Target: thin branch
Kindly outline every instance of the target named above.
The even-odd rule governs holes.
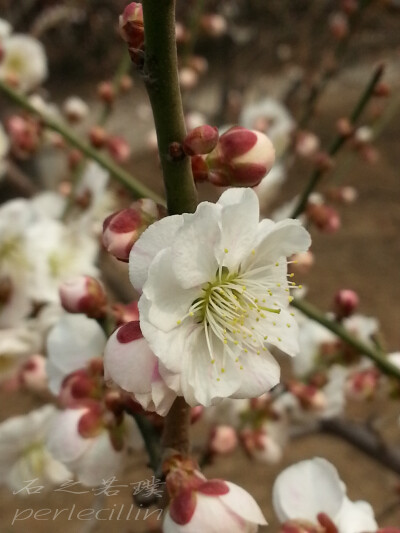
[[[383,373],[400,380],[400,370],[387,359],[381,352],[366,344],[354,336],[340,324],[328,318],[327,316],[312,305],[304,300],[294,299],[291,304],[293,306],[298,309],[304,314],[313,320],[319,323],[335,334],[345,342],[357,350],[361,354],[372,360]]]
[[[381,63],[375,70],[372,77],[356,105],[350,117],[350,123],[354,126],[359,119],[367,104],[373,95],[375,88],[381,79],[384,71],[384,67]],[[303,193],[300,198],[298,203],[292,214],[292,218],[296,218],[306,209],[309,197],[326,172],[320,168],[316,168],[313,172],[307,185]],[[334,140],[328,151],[329,157],[334,157],[347,140],[347,135],[339,134]]]
[[[137,197],[147,197],[152,199],[158,203],[164,204],[164,200],[150,189],[132,177],[129,172],[120,167],[109,158],[98,151],[88,144],[83,141],[67,126],[39,111],[22,95],[17,92],[1,80],[0,82],[0,91],[4,94],[15,104],[39,118],[46,127],[60,134],[67,143],[81,151],[87,157],[95,161],[101,166],[109,172],[112,177],[123,185]]]

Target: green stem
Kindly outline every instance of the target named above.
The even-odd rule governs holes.
[[[60,134],[67,143],[81,151],[87,157],[95,161],[101,166],[109,172],[112,177],[123,185],[137,197],[147,197],[152,199],[158,203],[164,204],[164,200],[150,189],[135,179],[126,171],[107,157],[82,140],[67,126],[39,111],[33,106],[29,102],[25,97],[17,92],[2,81],[0,81],[0,91],[4,93],[12,102],[23,109],[40,118],[44,126]]]
[[[182,144],[186,134],[181,95],[179,86],[175,34],[175,0],[143,0],[143,7],[145,38],[145,55],[144,76],[153,112],[158,141],[158,145],[166,192],[168,209],[170,214],[180,214],[186,212],[194,212],[197,205],[197,195],[191,169],[190,158],[183,155],[182,159],[170,157],[170,146],[174,143]]]
[[[354,126],[357,122],[374,92],[375,87],[379,82],[383,74],[384,69],[384,65],[379,65],[374,72],[373,76],[366,87],[350,116],[350,123]],[[320,168],[316,168],[313,172],[307,185],[297,205],[292,214],[292,218],[296,218],[306,209],[309,197],[324,175],[325,171]],[[339,134],[335,139],[328,150],[329,157],[334,157],[347,140],[347,136]]]
[[[143,415],[137,413],[131,414],[135,420],[143,438],[145,445],[149,458],[149,464],[153,471],[156,472],[158,468],[160,461],[160,438],[152,423]]]
[[[330,319],[324,314],[312,305],[304,300],[294,299],[291,304],[293,306],[299,310],[308,317],[322,325],[335,334],[349,345],[356,349],[360,353],[371,359],[382,372],[395,378],[400,379],[400,370],[387,359],[381,352],[366,344],[354,336],[340,324]]]
[[[153,112],[166,193],[169,214],[179,214],[195,211],[197,204],[197,194],[192,174],[190,158],[185,156],[179,158],[170,156],[170,148],[172,144],[181,145],[186,135],[186,130],[178,74],[178,65],[175,35],[175,0],[143,0],[143,7],[145,42],[145,60],[143,72]],[[189,435],[190,408],[182,397],[177,397],[165,419],[164,429],[162,441],[165,457],[171,449],[176,453],[189,454]]]

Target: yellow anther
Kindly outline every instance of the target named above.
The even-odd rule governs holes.
[[[181,320],[177,320],[177,325],[180,325],[181,324]]]
[[[248,353],[248,350],[246,349],[243,350],[245,351],[243,352]]]
[[[228,252],[228,249],[226,248],[225,247],[224,251],[227,255]]]
[[[220,380],[220,378],[217,378],[217,382],[221,381]]]
[[[289,296],[288,299],[289,302],[292,302],[294,300],[293,296]]]
[[[211,362],[211,364],[215,364],[215,359],[212,359]]]
[[[281,287],[281,284],[279,283],[277,283],[277,287]]]
[[[194,316],[194,313],[193,312],[189,312],[189,316],[192,317]]]
[[[223,368],[221,368],[221,373],[225,373],[225,369]]]
[[[240,366],[240,370],[243,370],[243,366]]]
[[[287,323],[287,327],[290,328],[291,326],[291,324]]]
[[[271,323],[274,325],[275,327],[277,323],[275,321]]]
[[[282,340],[279,336],[277,339],[280,343]]]
[[[252,255],[255,255],[255,251],[254,248],[251,252]]]
[[[264,340],[267,340],[268,338],[268,336],[264,336]]]
[[[279,266],[279,262],[276,262],[275,265],[277,268]]]

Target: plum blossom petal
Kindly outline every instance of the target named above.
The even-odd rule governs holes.
[[[346,497],[338,516],[337,516],[335,521],[339,529],[340,533],[355,533],[371,531],[377,531],[378,525],[374,516],[374,512],[371,506],[368,502],[362,501],[352,502]]]
[[[170,246],[174,240],[177,232],[183,222],[182,217],[178,215],[168,217],[164,218],[150,225],[143,233],[132,249],[129,261],[129,270],[130,280],[133,286],[137,291],[141,292],[146,281],[149,267],[153,260],[161,250]]]
[[[300,519],[316,523],[318,513],[324,512],[331,518],[337,517],[345,498],[345,488],[335,468],[327,460],[320,458],[302,461],[289,467],[279,474],[273,486],[273,503],[276,514],[281,522]]]
[[[47,370],[49,378],[49,388],[54,394],[58,394],[60,389],[61,383],[65,376],[76,370],[83,368],[90,359],[102,356],[106,341],[105,334],[96,320],[87,318],[85,315],[77,314],[69,314],[65,313],[49,333],[47,341],[47,349],[48,357]]]

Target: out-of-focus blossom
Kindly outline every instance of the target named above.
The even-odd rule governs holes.
[[[47,353],[48,357],[47,370],[50,390],[55,394],[59,394],[61,384],[65,377],[72,372],[81,368],[84,368],[91,359],[102,356],[106,342],[105,334],[99,325],[96,320],[88,318],[84,315],[76,314],[72,315],[65,313],[60,319],[50,332],[47,339]]]
[[[13,417],[0,424],[0,480],[16,493],[23,495],[29,493],[24,489],[28,480],[35,480],[36,485],[43,486],[46,490],[71,478],[71,474],[66,467],[54,458],[46,446],[46,440],[49,428],[56,413],[56,408],[50,404],[39,409],[32,411],[27,415]]]
[[[18,34],[14,34],[4,39],[2,44],[3,52],[3,57],[0,63],[0,78],[10,83],[14,84],[23,92],[28,92],[40,85],[46,79],[48,74],[46,53],[41,43],[34,38],[27,35]]]
[[[105,427],[100,413],[87,407],[74,409],[67,409],[56,414],[53,419],[47,437],[47,447],[54,457],[66,466],[77,478],[83,484],[89,486],[96,486],[102,484],[106,480],[118,474],[126,463],[128,448],[141,449],[142,441],[136,425],[131,417],[125,417],[116,428],[118,435],[118,442],[113,441],[111,433]]]
[[[79,97],[75,96],[71,96],[64,101],[63,107],[63,111],[68,120],[73,123],[79,123],[87,117],[89,112],[89,108],[85,101]]]
[[[104,309],[107,299],[103,288],[99,281],[94,278],[87,276],[79,276],[67,280],[62,283],[59,288],[61,303],[64,309],[71,313],[82,313],[91,318],[98,318],[104,316]]]
[[[372,507],[366,502],[362,501],[353,502],[347,497],[345,485],[339,477],[338,473],[334,466],[324,459],[320,458],[302,461],[289,467],[279,474],[273,488],[273,503],[275,511],[281,523],[288,521],[300,522],[305,521],[311,525],[318,525],[318,515],[325,514],[336,527],[339,533],[359,533],[363,531],[376,531],[377,527]]]

